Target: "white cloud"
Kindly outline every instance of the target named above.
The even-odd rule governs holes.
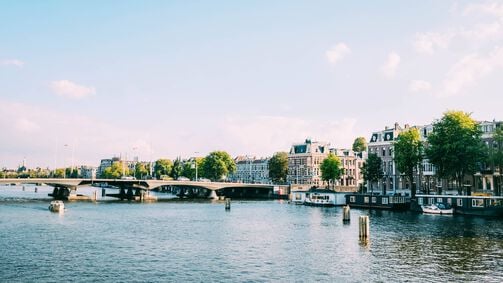
[[[7,66],[14,66],[20,68],[24,66],[26,64],[22,61],[17,59],[5,59],[7,60],[2,60],[0,61],[0,65]]]
[[[278,151],[288,151],[292,143],[297,142],[301,142],[308,137],[318,141],[330,142],[333,147],[351,147],[355,133],[355,128],[356,120],[352,118],[346,118],[339,121],[312,120],[293,117],[275,116],[257,116],[255,117],[230,117],[220,123],[221,130],[220,137],[224,139],[227,145],[233,147],[229,150],[235,154],[247,154],[270,155]],[[244,148],[248,152],[241,152]]]
[[[57,94],[61,96],[71,98],[78,99],[86,97],[90,95],[94,95],[96,92],[94,87],[89,87],[77,84],[73,82],[66,80],[62,80],[56,81],[51,82],[50,86],[53,91]]]
[[[443,88],[439,94],[441,96],[453,96],[459,94],[464,88],[472,86],[476,84],[478,80],[490,74],[495,70],[503,67],[503,47],[496,47],[488,56],[482,56],[478,54],[472,54],[465,56],[453,65],[446,75],[446,77],[443,83]]]
[[[397,69],[400,63],[400,57],[397,53],[393,52],[391,52],[388,56],[387,60],[383,66],[381,67],[381,71],[383,75],[387,78],[391,79],[395,77]]]
[[[419,80],[411,80],[409,86],[409,90],[412,92],[420,92],[427,91],[431,90],[431,83],[427,82],[429,81]]]
[[[349,47],[344,43],[338,43],[326,52],[327,59],[328,59],[330,63],[335,64],[337,63],[351,53],[351,51]]]
[[[503,17],[503,4],[494,2],[494,3],[472,4],[467,5],[464,10],[464,15],[466,15],[474,13],[479,13],[492,15],[498,17]]]
[[[420,53],[432,54],[439,49],[444,49],[448,48],[450,41],[454,37],[454,33],[452,32],[438,33],[440,32],[428,32],[424,33],[416,33],[414,42],[413,43],[415,50]]]

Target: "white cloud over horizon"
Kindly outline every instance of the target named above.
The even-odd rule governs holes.
[[[336,64],[343,59],[348,55],[351,53],[351,49],[344,43],[342,42],[335,45],[330,49],[325,52],[325,54],[329,62],[334,65]]]
[[[75,99],[79,99],[93,95],[97,93],[94,87],[90,87],[78,84],[68,80],[60,80],[58,81],[54,81],[50,83],[51,90],[60,96]]]
[[[25,63],[23,61],[16,59],[3,59],[5,60],[0,60],[0,65],[5,66],[14,66],[20,68],[24,67]]]
[[[400,56],[395,52],[394,51],[389,53],[386,61],[384,64],[381,68],[381,72],[384,76],[385,77],[389,79],[393,79],[396,75],[397,70],[401,60]]]
[[[409,91],[414,92],[425,92],[431,90],[432,87],[430,82],[422,80],[411,80],[409,84]]]

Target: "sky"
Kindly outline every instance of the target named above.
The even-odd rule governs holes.
[[[203,156],[214,150],[224,150],[233,155],[270,156],[279,151],[288,151],[291,145],[309,138],[330,143],[333,147],[349,149],[357,136],[370,137],[372,132],[394,124],[426,125],[440,118],[446,110],[464,110],[478,120],[503,120],[503,2],[487,1],[299,1],[30,1],[0,0],[0,167],[15,168],[25,160],[28,167],[61,167],[75,165],[99,165],[100,159],[120,156],[148,161],[164,158]]]

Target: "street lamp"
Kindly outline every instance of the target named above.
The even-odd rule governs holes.
[[[198,179],[198,174],[197,159],[197,154],[200,152],[194,152],[195,157],[194,158],[195,174],[195,180],[197,183]]]

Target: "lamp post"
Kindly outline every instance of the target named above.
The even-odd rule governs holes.
[[[194,152],[195,156],[194,158],[195,168],[195,180],[197,183],[198,179],[198,173],[197,158],[197,154],[200,152]]]

